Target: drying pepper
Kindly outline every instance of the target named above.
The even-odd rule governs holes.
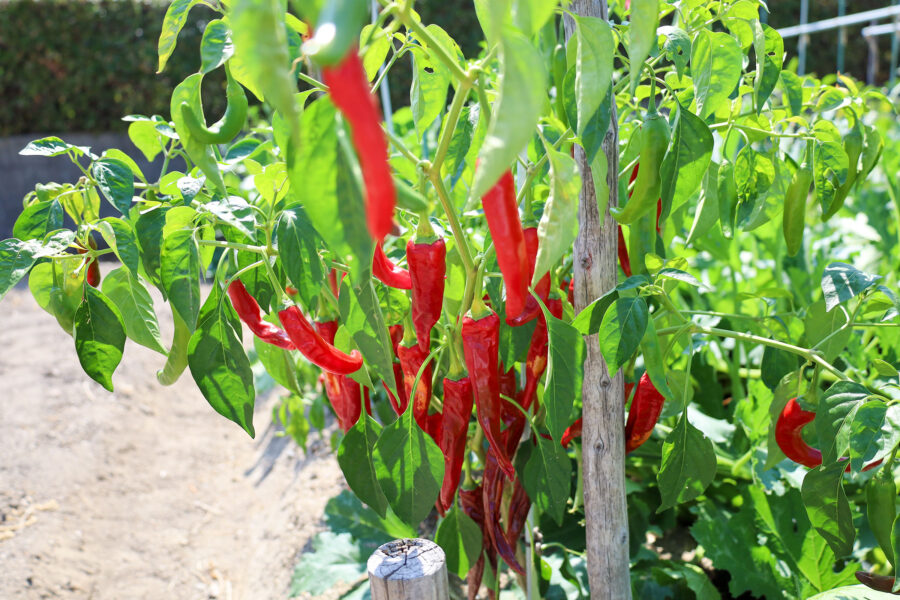
[[[409,398],[413,398],[413,415],[416,421],[423,430],[427,431],[428,427],[426,422],[432,394],[432,381],[433,369],[430,363],[426,366],[416,386],[416,379],[421,368],[429,354],[427,350],[421,350],[420,346],[410,337],[405,337],[397,349],[403,376],[404,384],[403,388],[405,396],[403,404],[407,403]],[[415,385],[415,394],[412,393]]]
[[[345,433],[356,424],[361,414],[362,399],[364,395],[367,414],[371,414],[371,407],[368,388],[363,387],[353,379],[345,375],[339,375],[323,370],[321,377],[326,391],[326,395],[336,415],[340,428]],[[337,321],[315,322],[315,328],[319,335],[330,344],[333,344],[338,327]]]
[[[397,289],[408,290],[412,288],[411,276],[409,271],[398,266],[391,261],[386,255],[380,241],[375,246],[372,265],[373,275],[384,284]]]
[[[891,541],[892,527],[897,514],[896,505],[898,490],[893,477],[892,470],[893,460],[889,460],[875,477],[869,480],[866,486],[866,508],[869,525],[879,545],[890,563],[896,565],[895,558]]]
[[[245,124],[248,107],[248,101],[242,86],[232,76],[229,68],[226,63],[225,70],[227,82],[226,93],[227,104],[223,118],[212,126],[207,127],[201,118],[193,110],[187,102],[182,102],[180,107],[182,119],[191,136],[203,144],[223,144],[229,142],[239,133]]]
[[[466,365],[472,384],[475,398],[477,418],[491,447],[495,450],[500,465],[505,473],[512,479],[515,472],[501,439],[502,406],[500,396],[499,365],[499,340],[500,320],[496,313],[487,308],[476,292],[476,298],[470,313],[464,317],[461,331]]]
[[[506,289],[506,313],[508,318],[514,318],[521,314],[525,307],[529,282],[527,253],[524,234],[519,217],[514,180],[511,171],[507,170],[498,181],[482,198],[483,209],[494,244],[497,260]]]
[[[396,391],[403,397],[399,399],[393,394],[388,386],[382,382],[392,407],[398,416],[402,414],[406,409],[409,396],[402,394],[405,388],[404,383],[404,377],[402,367],[399,361],[398,349],[403,336],[403,326],[399,324],[389,326],[389,330],[394,356],[392,363]]]
[[[895,579],[894,577],[874,574],[863,571],[855,571],[855,576],[860,583],[871,589],[891,595]]]
[[[533,277],[539,245],[539,240],[537,227],[528,227],[523,230],[528,261],[528,276],[527,281],[531,281]],[[514,327],[524,325],[537,317],[541,312],[540,304],[530,293],[526,298],[524,311],[517,316],[507,315],[506,320],[507,324]],[[534,288],[535,292],[542,300],[546,304],[552,282],[549,271],[539,281]]]
[[[546,369],[548,357],[548,334],[545,316],[541,314],[532,336],[525,364],[525,384],[521,399],[521,406],[527,410],[536,398],[538,384]],[[562,318],[562,300],[557,298],[549,298],[546,304],[549,311],[556,319]]]
[[[368,80],[356,47],[352,46],[344,58],[335,66],[322,68],[323,81],[328,87],[333,102],[349,123],[355,148],[358,155],[366,191],[366,216],[369,233],[376,242],[380,242],[392,230],[394,209],[396,202],[396,193],[388,160],[389,156],[386,138],[380,123],[380,110],[376,96],[371,93]]]
[[[641,127],[641,145],[639,167],[631,197],[624,208],[613,207],[609,210],[619,224],[633,224],[651,211],[653,206],[657,204],[660,196],[661,187],[660,166],[669,144],[669,124],[656,110],[655,102],[651,100],[649,112]]]
[[[824,211],[823,220],[828,220],[840,210],[859,175],[858,162],[863,149],[863,134],[854,110],[850,110],[854,122],[848,133],[843,138],[843,145],[848,158],[848,170],[845,182],[837,189],[829,207]]]
[[[787,402],[776,423],[775,432],[776,443],[788,459],[810,468],[814,468],[822,465],[822,455],[819,450],[808,445],[802,436],[803,428],[814,420],[815,412],[803,410],[795,397]],[[863,471],[868,471],[878,466],[883,461],[879,460],[864,466]],[[846,471],[850,471],[851,467],[848,465]]]
[[[801,250],[805,225],[806,207],[809,191],[813,178],[813,170],[809,162],[810,150],[795,173],[785,195],[783,215],[783,230],[788,256],[794,256]]]
[[[287,350],[294,350],[295,346],[286,332],[275,325],[264,320],[262,312],[257,302],[246,289],[244,285],[239,279],[235,279],[228,287],[228,295],[235,310],[240,318],[256,336],[265,342]]]
[[[518,542],[527,519],[528,513],[531,506],[531,501],[518,477],[513,484],[513,490],[508,513],[509,517],[506,532],[506,538],[510,546],[515,548]]]
[[[482,483],[485,521],[486,528],[493,547],[508,565],[517,573],[524,576],[525,570],[515,557],[515,547],[509,540],[501,522],[501,513],[505,476],[500,467],[498,457],[491,447],[486,454]],[[514,481],[515,476],[509,478]]]
[[[436,236],[427,218],[420,219],[415,242],[411,239],[407,244],[407,259],[412,283],[411,290],[411,313],[419,348],[426,353],[429,351],[431,331],[440,318],[444,293],[444,283],[446,272],[446,245],[444,240]]]
[[[648,440],[660,416],[665,399],[654,386],[646,372],[641,377],[637,385],[637,390],[631,406],[625,428],[626,454],[636,449]]]
[[[467,600],[475,600],[481,584],[485,566],[485,556],[493,569],[496,573],[497,562],[496,557],[496,551],[491,545],[490,537],[486,530],[483,497],[483,484],[471,490],[459,490],[461,509],[468,516],[478,525],[482,532],[482,544],[483,550],[475,564],[469,571],[467,575]],[[493,591],[489,591],[490,598],[494,598]]]
[[[431,419],[429,423],[430,432],[436,439],[445,459],[445,471],[438,502],[438,509],[442,517],[450,507],[459,484],[466,451],[467,432],[474,401],[470,379],[466,377],[452,379],[448,377],[443,380],[443,410],[439,420]]]
[[[341,375],[347,375],[356,371],[362,367],[363,361],[359,351],[353,350],[349,355],[339,350],[323,338],[312,326],[297,306],[293,305],[277,313],[281,322],[294,346],[310,361],[326,371]]]

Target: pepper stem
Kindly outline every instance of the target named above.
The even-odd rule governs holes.
[[[457,381],[464,378],[467,374],[460,358],[456,337],[452,328],[449,328],[447,334],[447,346],[449,350],[449,365],[448,378],[452,380]]]
[[[411,313],[407,313],[404,319],[404,329],[403,336],[401,343],[404,347],[411,348],[417,344],[417,339],[413,322],[411,317]]]
[[[483,279],[485,266],[488,261],[482,260],[477,271],[473,288],[474,292],[472,301],[471,310],[472,317],[477,320],[489,315],[493,312],[487,307],[482,298],[483,292]]]

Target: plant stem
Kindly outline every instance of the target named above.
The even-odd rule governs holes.
[[[453,133],[456,129],[462,109],[468,96],[472,85],[469,79],[458,82],[453,100],[449,110],[447,119],[444,130],[441,133],[436,153],[432,162],[430,171],[440,177],[440,171],[447,154]]]
[[[451,230],[466,271],[467,278],[473,277],[475,273],[475,265],[466,238],[456,214],[456,213],[443,182],[439,175],[432,171],[430,174],[430,179],[435,189],[450,224]]]
[[[216,240],[205,240],[201,239],[197,240],[199,245],[220,247],[253,252],[265,255],[269,254],[265,246],[259,246],[240,243]],[[277,253],[273,251],[272,254],[276,255]]]

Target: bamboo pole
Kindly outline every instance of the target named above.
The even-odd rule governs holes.
[[[383,544],[366,561],[372,600],[449,600],[448,578],[444,551],[436,544],[428,540],[420,539],[402,539]]]
[[[629,545],[625,486],[624,417],[624,392],[622,371],[610,376],[600,351],[597,336],[588,337],[583,384],[583,467],[588,573],[592,600],[630,600]],[[610,127],[603,142],[603,150],[608,162],[607,179],[609,198],[605,216],[601,217],[590,169],[582,147],[576,147],[576,155],[583,177],[579,208],[579,233],[575,243],[574,270],[575,292],[575,307],[577,312],[617,284],[617,227],[608,209],[617,205],[618,183],[618,132],[616,110],[613,104]],[[607,0],[575,0],[570,8],[575,14],[608,19]],[[568,16],[565,21],[567,40],[574,36],[574,24]]]

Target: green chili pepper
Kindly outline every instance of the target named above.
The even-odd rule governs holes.
[[[188,362],[188,348],[191,336],[191,332],[188,326],[177,313],[173,313],[174,321],[174,332],[172,344],[169,352],[167,361],[163,368],[157,372],[157,379],[163,385],[172,385],[177,381],[187,366]]]
[[[612,208],[610,212],[620,224],[631,224],[648,214],[656,207],[660,196],[661,187],[660,166],[669,144],[669,136],[670,132],[668,122],[652,108],[641,128],[641,148],[639,162],[640,166],[631,197],[624,208]],[[653,223],[655,227],[655,218],[652,218]]]
[[[823,216],[823,220],[827,220],[837,213],[843,205],[849,193],[859,176],[858,163],[863,150],[863,134],[854,111],[850,111],[854,120],[853,125],[849,132],[844,138],[844,149],[848,157],[848,171],[846,180],[835,193],[830,205],[825,212]]]
[[[655,226],[656,222],[656,216],[653,212],[642,217],[630,226],[629,233],[628,255],[633,275],[648,273],[645,263],[645,255],[656,252],[657,231]]]
[[[232,76],[226,64],[227,86],[226,90],[227,106],[223,118],[212,126],[208,128],[187,102],[182,102],[180,107],[184,123],[193,138],[204,144],[223,144],[232,140],[241,130],[245,124],[248,106],[248,101],[243,88]]]
[[[734,166],[729,160],[724,159],[719,167],[717,177],[717,191],[719,206],[719,216],[723,235],[727,239],[732,239],[734,235],[738,199],[737,188],[734,176]]]
[[[869,481],[866,486],[866,508],[869,525],[879,545],[890,562],[894,564],[895,558],[891,543],[891,536],[892,526],[896,517],[896,502],[898,491],[892,475],[892,463],[890,462],[882,467],[878,474]]]
[[[358,43],[361,29],[369,21],[369,0],[331,0],[323,5],[315,21],[314,36],[304,44],[304,53],[312,58],[319,66],[335,66],[347,55],[348,51]]]
[[[802,245],[805,223],[806,205],[810,186],[813,179],[813,171],[808,162],[808,155],[795,173],[785,195],[783,215],[783,232],[787,247],[788,255],[793,256],[798,253]]]
[[[561,44],[557,44],[553,51],[552,62],[552,72],[554,85],[556,90],[555,109],[557,117],[563,122],[566,127],[570,126],[565,109],[565,105],[564,92],[565,88],[564,84],[567,71],[567,65],[566,48]]]

